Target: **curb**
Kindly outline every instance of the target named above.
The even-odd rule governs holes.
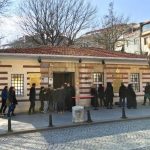
[[[123,119],[120,118],[120,119],[111,120],[97,121],[88,122],[78,123],[71,124],[59,126],[45,127],[33,129],[18,131],[7,132],[5,133],[0,134],[0,137],[11,136],[20,134],[24,134],[37,132],[50,130],[54,130],[66,128],[70,128],[82,126],[92,125],[101,124],[111,123],[120,122],[126,121],[139,120],[150,119],[150,116],[146,116],[144,117],[134,117]]]

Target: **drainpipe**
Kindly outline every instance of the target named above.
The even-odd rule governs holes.
[[[141,41],[142,33],[143,23],[140,23],[140,36],[139,34],[140,38],[140,54],[144,53],[142,51],[142,45]]]

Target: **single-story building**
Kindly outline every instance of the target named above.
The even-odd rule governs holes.
[[[19,104],[17,109],[20,111],[27,111],[29,104],[29,90],[32,83],[36,83],[37,98],[38,100],[38,94],[41,86],[47,87],[49,83],[55,88],[60,87],[64,82],[68,82],[72,84],[75,88],[76,92],[76,103],[80,105],[89,106],[90,104],[90,98],[87,97],[90,96],[90,90],[91,84],[97,84],[103,83],[105,87],[107,82],[112,82],[113,84],[115,95],[118,96],[118,92],[121,81],[128,85],[128,83],[132,83],[137,95],[139,96],[143,96],[143,93],[146,82],[150,82],[150,69],[146,57],[139,55],[117,52],[110,51],[96,48],[83,48],[61,47],[47,47],[43,48],[39,48],[13,49],[8,49],[0,50],[0,94],[4,86],[14,86],[16,90],[16,93]]]

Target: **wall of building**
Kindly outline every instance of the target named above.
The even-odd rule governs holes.
[[[53,78],[53,72],[73,72],[75,75],[74,84],[75,82],[76,96],[76,102],[78,105],[89,106],[90,104],[90,88],[93,83],[93,73],[104,73],[104,86],[106,87],[107,82],[112,82],[114,87],[115,96],[118,96],[118,92],[119,87],[121,82],[124,82],[127,86],[131,81],[130,77],[131,73],[138,73],[140,77],[140,92],[137,93],[137,95],[143,95],[144,88],[146,84],[146,82],[150,82],[150,69],[146,62],[140,63],[142,62],[129,61],[129,62],[121,60],[122,61],[114,60],[106,60],[104,65],[100,62],[92,61],[84,61],[80,63],[77,61],[72,60],[66,61],[58,59],[49,60],[49,59],[42,60],[42,63],[38,63],[37,58],[9,57],[0,56],[0,94],[2,90],[6,84],[9,88],[11,85],[11,74],[24,74],[24,96],[20,97],[17,97],[19,103],[17,107],[16,106],[16,111],[19,112],[27,111],[29,107],[29,90],[32,83],[36,82],[37,100],[38,98],[38,94],[41,86],[48,87],[48,80],[43,81],[45,77],[49,78]],[[40,103],[36,101],[36,109],[39,109]],[[94,83],[97,84],[99,83]]]
[[[22,58],[7,57],[1,56],[0,59],[0,94],[2,90],[6,84],[9,88],[11,85],[11,75],[14,74],[23,74],[24,76],[24,96],[17,97],[18,101],[18,106],[16,107],[16,111],[25,111],[24,107],[25,108],[28,108],[29,104],[28,100],[28,96],[30,87],[30,81],[29,74],[34,73],[40,73],[40,66],[37,60],[36,59],[34,60],[30,58],[28,59],[22,57]],[[39,93],[39,91],[40,85],[36,85],[38,86],[36,88]]]
[[[121,51],[123,46],[124,46],[124,51],[128,53],[133,53],[140,54],[140,32],[139,30],[134,32],[133,32],[122,35],[119,39],[120,40],[116,42],[115,47],[115,51]]]

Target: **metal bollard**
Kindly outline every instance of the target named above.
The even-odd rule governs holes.
[[[88,123],[92,122],[90,111],[91,110],[87,110],[87,121]]]
[[[8,117],[8,132],[12,132],[11,125],[11,117]]]
[[[122,112],[122,117],[120,118],[125,119],[128,117],[126,117],[125,108],[125,99],[123,99]]]
[[[49,127],[53,127],[52,120],[52,114],[50,112],[49,117]]]

